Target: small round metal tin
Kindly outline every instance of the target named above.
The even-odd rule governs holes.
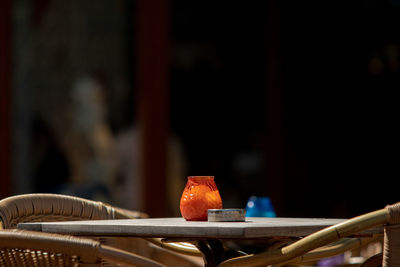
[[[211,222],[244,222],[245,220],[246,209],[208,209],[208,221]]]

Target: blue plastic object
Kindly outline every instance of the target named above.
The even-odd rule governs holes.
[[[265,196],[252,196],[248,199],[246,207],[246,217],[276,217],[276,214],[272,205],[270,198]]]

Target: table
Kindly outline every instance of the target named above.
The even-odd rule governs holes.
[[[186,221],[182,218],[162,218],[136,219],[76,221],[22,223],[18,225],[18,229],[23,229],[55,233],[91,236],[121,236],[144,237],[155,237],[185,241],[192,241],[200,250],[203,253],[205,262],[207,266],[215,266],[227,258],[242,255],[241,252],[230,251],[226,251],[221,243],[225,240],[256,240],[272,238],[303,237],[326,227],[345,221],[345,219],[301,218],[255,218],[250,217],[244,222],[210,222]],[[375,228],[364,232],[366,234],[381,233],[382,229]]]
[[[203,238],[234,239],[277,237],[299,237],[307,235],[328,226],[345,221],[341,219],[296,218],[267,218],[256,217],[252,218],[246,218],[246,222],[212,222],[186,221],[182,218],[161,218],[139,219],[103,220],[50,222],[24,223],[18,225],[18,229],[26,229],[46,232],[79,235],[100,235],[123,236],[150,237],[169,237],[192,238],[202,239]]]

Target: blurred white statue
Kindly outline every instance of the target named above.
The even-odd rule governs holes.
[[[127,208],[137,210],[143,210],[143,178],[141,177],[140,162],[140,147],[141,139],[140,132],[136,127],[132,127],[126,131],[121,133],[115,140],[115,151],[118,173],[112,190],[112,194],[118,205]],[[171,216],[180,216],[179,209],[179,201],[185,185],[186,179],[186,167],[183,149],[180,143],[176,137],[171,137],[167,145],[167,163],[166,170],[167,188],[168,214]]]

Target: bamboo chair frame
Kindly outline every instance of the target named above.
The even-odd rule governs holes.
[[[277,266],[288,265],[310,265],[310,263],[314,263],[321,259],[330,257],[341,254],[347,251],[352,251],[350,250],[358,249],[367,245],[372,242],[379,241],[383,238],[381,234],[377,234],[371,237],[349,238],[344,238],[332,243],[322,247],[318,248],[306,253],[303,255],[283,263],[277,264]]]
[[[116,265],[131,266],[157,267],[165,267],[165,265],[156,262],[133,253],[128,252],[105,245],[100,244],[100,242],[90,239],[58,234],[53,234],[30,231],[10,229],[0,231],[0,265],[3,266],[96,266],[102,266],[104,263]]]
[[[291,261],[311,251],[346,237],[351,237],[362,231],[378,226],[384,225],[384,240],[383,267],[400,266],[400,253],[395,251],[400,249],[400,203],[396,204],[387,206],[385,208],[355,217],[346,221],[321,230],[284,247],[270,250],[262,253],[238,257],[224,261],[219,266],[223,267],[230,266],[260,266],[275,265]]]
[[[0,201],[0,229],[5,229],[16,228],[18,223],[29,222],[54,221],[77,220],[94,220],[117,219],[135,219],[146,218],[149,216],[142,212],[129,210],[120,208],[98,201],[94,201],[72,196],[56,194],[23,194],[6,198]],[[160,239],[154,238],[147,238],[146,240],[163,248],[186,255],[202,257],[201,252],[193,245],[185,242],[181,243],[163,243]]]

